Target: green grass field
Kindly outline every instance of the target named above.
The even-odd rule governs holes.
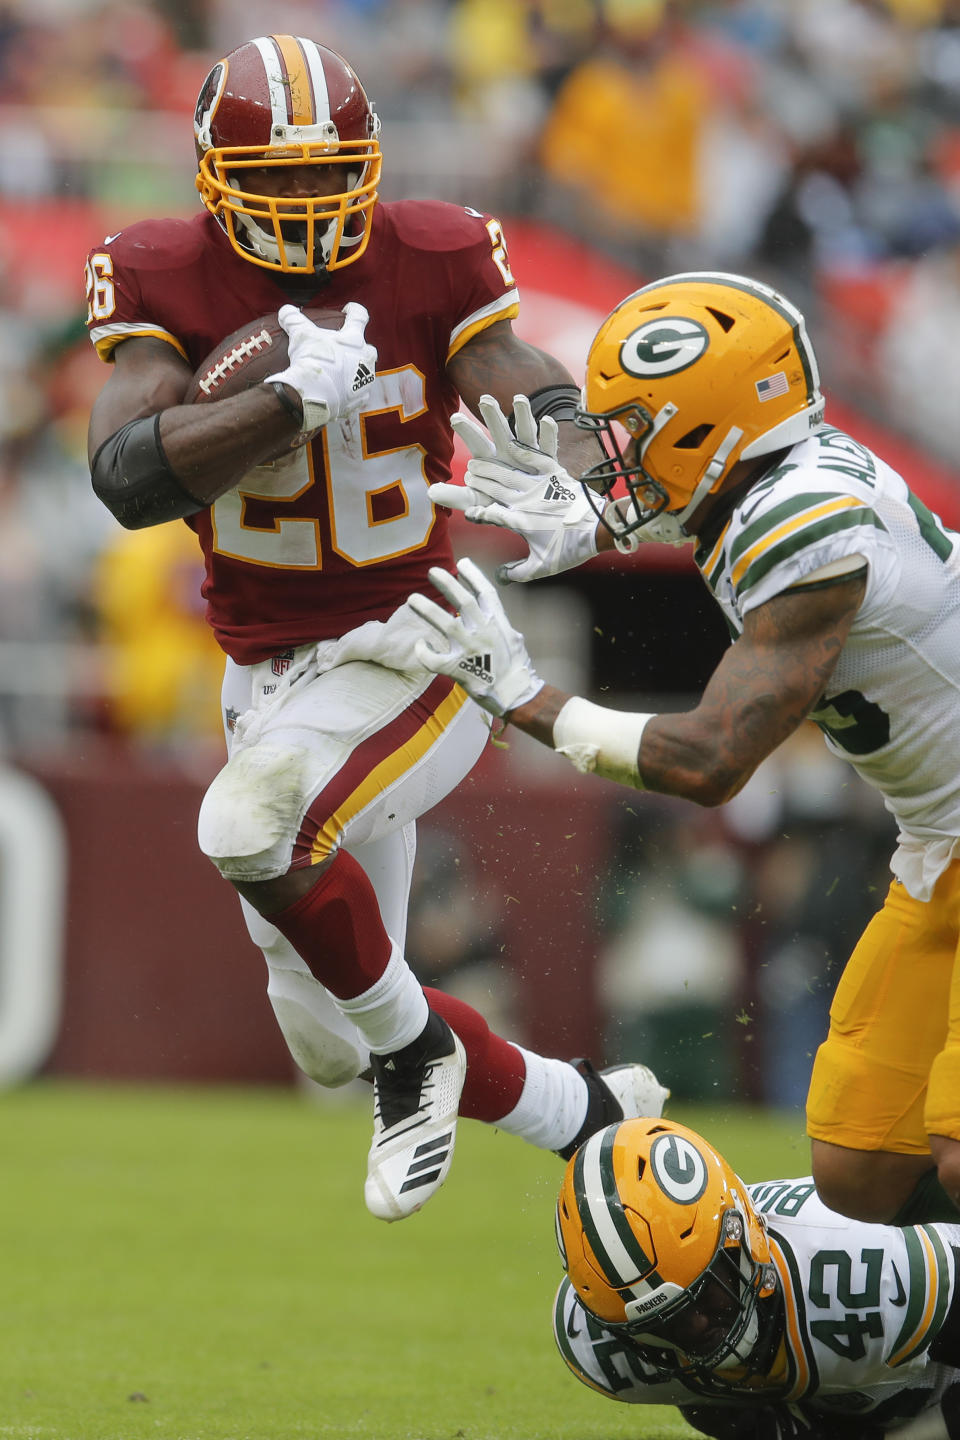
[[[621,1406],[595,1395],[572,1379],[554,1351],[548,1313],[560,1270],[553,1237],[552,1209],[562,1167],[555,1158],[478,1124],[462,1124],[452,1176],[424,1212],[391,1227],[368,1217],[361,1196],[370,1121],[366,1102],[324,1107],[293,1091],[92,1087],[44,1082],[0,1095],[3,1184],[0,1193],[0,1440],[296,1440],[309,1436],[369,1440],[657,1440],[691,1434],[671,1410]],[[673,1107],[672,1116],[705,1131],[747,1179],[806,1172],[808,1160],[800,1119]]]

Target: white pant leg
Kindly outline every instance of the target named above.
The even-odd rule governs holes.
[[[389,938],[402,950],[416,847],[415,818],[458,784],[478,757],[487,736],[487,717],[468,704],[453,715],[443,734],[412,764],[402,756],[376,794],[342,808],[340,838],[370,876]],[[284,745],[302,749],[304,790],[318,794],[326,780],[350,760],[358,738],[378,733],[378,718],[388,724],[418,693],[408,678],[377,666],[354,663],[328,672],[293,689],[258,728],[266,744],[281,752]],[[248,930],[264,954],[268,969],[268,996],[290,1052],[298,1066],[315,1082],[328,1087],[346,1084],[368,1066],[369,1054],[357,1031],[285,938],[245,902],[241,902]],[[250,708],[253,685],[263,682],[265,667],[240,667],[228,662],[223,695],[228,750],[233,751],[230,720]],[[285,868],[289,863],[295,831],[287,826]]]
[[[268,997],[292,1057],[301,1070],[316,1083],[331,1088],[346,1084],[368,1067],[369,1053],[352,1022],[336,1007],[328,991],[313,976],[303,960],[280,932],[241,898],[241,906],[250,936],[263,952],[268,968]],[[413,824],[353,852],[372,882],[388,934],[402,947],[405,937],[407,909],[415,852],[415,828]]]
[[[460,690],[422,670],[397,671],[376,663],[353,660],[297,683],[241,722],[228,762],[206,792],[198,821],[199,845],[227,878],[242,884],[277,878],[291,869],[322,862],[342,844],[352,852],[411,824],[457,786],[477,761],[489,734],[489,718]],[[229,709],[235,715],[240,705],[234,700]]]
[[[280,932],[241,898],[240,903],[249,933],[264,955],[268,973],[267,994],[290,1054],[299,1068],[317,1084],[331,1088],[348,1084],[369,1066],[369,1053],[353,1023],[337,1009],[328,991],[312,974],[306,964]]]
[[[375,892],[386,931],[402,950],[405,944],[409,898],[416,855],[416,823],[412,821],[401,828],[390,832],[379,839],[363,844],[345,846],[360,864],[370,880]]]

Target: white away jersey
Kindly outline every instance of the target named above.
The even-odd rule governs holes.
[[[572,1373],[592,1388],[627,1403],[760,1405],[804,1402],[805,1408],[834,1416],[870,1415],[875,1423],[894,1426],[938,1403],[947,1386],[960,1380],[960,1370],[929,1359],[928,1348],[939,1332],[957,1284],[960,1225],[934,1224],[903,1228],[852,1221],[827,1209],[817,1197],[812,1178],[762,1182],[747,1187],[758,1213],[764,1217],[785,1303],[785,1336],[771,1369],[725,1400],[701,1390],[695,1378],[660,1380],[633,1347],[588,1315],[565,1277],[554,1304],[554,1333],[559,1350]]]
[[[828,745],[880,791],[901,830],[901,844],[892,867],[914,897],[926,900],[957,847],[960,834],[960,540],[910,492],[902,478],[872,452],[846,434],[826,426],[790,450],[780,464],[741,499],[712,548],[700,547],[695,560],[734,634],[741,633],[745,616],[753,609],[829,566],[861,555],[868,566],[866,592],[825,694],[810,717],[821,727]]]

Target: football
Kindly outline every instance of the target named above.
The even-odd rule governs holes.
[[[287,364],[287,337],[280,325],[275,312],[251,321],[221,341],[199,366],[182,403],[187,404],[203,404],[235,395],[265,380],[268,376],[284,369]],[[340,309],[306,308],[303,312],[307,318],[324,328],[339,329],[345,317]]]

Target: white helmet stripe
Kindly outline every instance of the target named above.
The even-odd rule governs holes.
[[[321,125],[330,120],[330,104],[326,76],[318,47],[314,41],[300,39],[299,43],[307,63],[313,91],[315,108],[314,123]]]
[[[288,101],[287,90],[283,82],[284,68],[281,55],[272,37],[257,37],[252,42],[257,48],[262,58],[271,104],[272,126],[288,126]]]
[[[642,1267],[638,1264],[638,1257],[627,1248],[611,1215],[605,1182],[606,1165],[601,1164],[604,1141],[609,1138],[605,1131],[600,1131],[590,1138],[582,1148],[579,1159],[582,1165],[582,1191],[578,1198],[581,1221],[585,1221],[589,1215],[589,1225],[585,1227],[592,1249],[595,1242],[601,1252],[596,1255],[609,1282],[623,1286],[634,1284]]]

